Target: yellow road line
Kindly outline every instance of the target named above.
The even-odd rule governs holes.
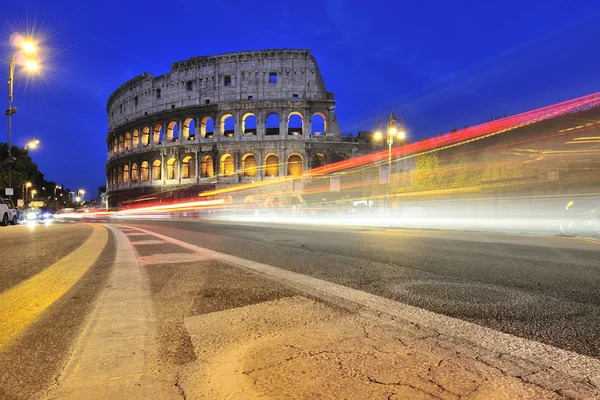
[[[5,291],[0,294],[0,350],[9,344],[23,331],[38,319],[43,312],[70,289],[87,271],[97,259],[108,242],[108,231],[102,226],[94,225],[92,234],[80,247],[55,263],[34,276]]]

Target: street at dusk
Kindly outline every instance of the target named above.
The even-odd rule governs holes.
[[[596,2],[452,3],[437,1],[427,5],[341,0],[311,1],[298,5],[276,2],[121,2],[85,3],[61,0],[46,4],[27,0],[0,6],[0,51],[7,108],[0,124],[0,400],[119,399],[175,399],[600,400],[600,73],[600,7]]]

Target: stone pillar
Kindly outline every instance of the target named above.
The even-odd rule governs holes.
[[[177,157],[176,156],[178,166],[177,167],[177,178],[180,185],[182,181],[182,161],[185,155],[185,152],[183,155],[179,153],[178,152]]]
[[[304,110],[305,114],[304,113],[303,124],[303,135],[302,135],[304,139],[308,139],[310,137],[312,129],[312,114],[311,116],[308,110]]]
[[[266,132],[266,122],[265,118],[267,118],[261,110],[256,116],[256,130],[257,128],[256,137],[261,139],[262,141],[265,136]]]
[[[237,111],[236,113],[232,114],[234,117],[234,138],[239,141],[243,135],[242,128],[242,123],[241,119],[244,112]]]
[[[164,186],[166,182],[166,171],[165,158],[163,153],[161,151],[161,181]]]
[[[196,183],[199,183],[200,176],[199,169],[200,164],[199,163],[199,153],[197,150],[194,152],[195,162],[195,168],[194,172],[195,178]]]
[[[184,124],[183,120],[179,120],[177,121],[178,127],[178,140],[181,144],[182,143],[184,142],[183,131],[183,124]]]
[[[280,114],[280,130],[279,135],[281,140],[287,140],[288,132],[288,114],[287,110],[282,110]]]
[[[279,158],[279,176],[285,176],[287,172],[287,156],[286,151],[281,152],[283,153],[278,154]]]
[[[219,176],[221,172],[220,169],[220,154],[218,153],[213,153],[212,157],[213,163],[213,169],[214,175],[215,177]]]
[[[260,151],[259,149],[256,155],[257,159],[257,177],[261,178],[256,180],[262,181],[265,174],[264,171],[265,162],[264,158],[265,156],[265,152],[263,148],[261,147]]]

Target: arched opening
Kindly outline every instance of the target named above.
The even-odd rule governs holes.
[[[142,129],[142,145],[144,146],[148,146],[150,137],[150,127],[147,126]]]
[[[162,175],[161,162],[160,160],[155,160],[152,165],[152,179],[155,181],[160,180],[162,179]]]
[[[166,178],[169,179],[176,179],[177,177],[177,160],[174,158],[172,158],[167,161],[167,172],[166,170],[167,175]]]
[[[139,145],[139,132],[136,128],[133,132],[132,137],[132,148],[137,148]]]
[[[326,119],[324,114],[320,112],[316,112],[318,113],[313,114],[311,120],[311,134],[314,135],[324,135],[326,132]]]
[[[182,178],[193,178],[195,174],[194,167],[194,160],[192,156],[186,156],[182,161]]]
[[[213,177],[214,175],[214,167],[213,158],[207,155],[202,157],[201,162],[201,177],[204,178],[209,177]]]
[[[141,163],[140,173],[142,182],[147,182],[149,179],[149,163],[146,161],[145,161]]]
[[[202,118],[201,123],[201,134],[203,138],[211,139],[214,135],[214,120],[211,116],[206,116]]]
[[[301,113],[297,112],[291,112],[288,117],[288,135],[292,135],[297,136],[302,135],[303,129],[303,117]]]
[[[168,123],[167,128],[167,140],[174,142],[178,140],[179,138],[179,127],[177,122],[176,121],[172,121]]]
[[[252,113],[246,113],[242,118],[242,132],[245,134],[251,134],[256,135],[257,133],[257,127],[256,122],[257,124],[256,116]]]
[[[164,138],[163,132],[163,128],[161,124],[156,124],[153,129],[153,143],[157,144],[161,144]]]
[[[117,184],[121,184],[122,182],[122,169],[119,165],[117,172]]]
[[[267,115],[267,117],[265,123],[265,128],[266,126],[265,133],[267,135],[279,135],[280,131],[280,119],[278,114],[274,113]]]
[[[115,168],[113,168],[112,173],[112,184],[115,185],[117,184],[117,169]]]
[[[249,177],[253,177],[256,176],[257,168],[257,162],[256,157],[252,154],[247,154],[243,156],[242,161],[242,166],[243,176]]]
[[[275,176],[279,176],[279,158],[276,154],[270,154],[265,157],[264,175],[270,177]]]
[[[124,143],[124,139],[123,136],[119,136],[118,143],[118,151],[119,153],[123,152]]]
[[[139,177],[138,172],[139,174],[137,163],[133,163],[132,166],[131,175],[131,179],[133,183],[139,182],[138,181]]]
[[[221,130],[221,134],[224,136],[231,137],[234,135],[235,124],[235,120],[232,114],[226,114],[221,117],[220,126]]]
[[[244,203],[247,204],[251,204],[256,202],[255,196],[251,195],[249,195],[244,198]]]
[[[326,160],[324,155],[319,153],[312,155],[311,160],[310,167],[313,168],[317,168],[326,165]]]
[[[131,148],[131,135],[128,131],[125,135],[124,140],[125,140],[124,145],[125,150],[129,151]]]
[[[129,183],[129,167],[130,166],[126,165],[123,168],[123,182],[125,183]]]
[[[234,160],[233,156],[229,154],[226,154],[221,157],[220,165],[221,175],[227,177],[234,176],[235,169]]]
[[[113,153],[117,153],[118,151],[118,142],[116,138],[114,138],[113,140],[112,138],[113,152]]]
[[[280,205],[279,202],[279,198],[274,195],[270,195],[266,197],[265,202],[265,206],[268,208],[276,208]]]
[[[195,120],[192,118],[188,118],[184,120],[182,132],[184,141],[185,140],[194,140],[195,138]]]
[[[298,154],[294,153],[296,154],[292,154],[288,157],[287,164],[287,175],[292,176],[301,176],[303,168],[302,167],[303,161],[302,157]]]

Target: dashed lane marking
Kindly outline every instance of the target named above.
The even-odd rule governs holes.
[[[67,292],[87,271],[95,262],[108,242],[108,233],[105,227],[93,224],[93,230],[91,235],[80,247],[34,276],[5,291],[0,294],[0,350],[11,343],[17,336],[37,320],[46,309]]]
[[[204,248],[164,235],[136,227],[138,231],[152,235],[163,240],[231,265],[251,270],[305,293],[311,294],[317,297],[332,300],[337,299],[355,304],[376,312],[391,316],[407,322],[431,328],[442,334],[465,340],[501,354],[510,354],[581,379],[586,380],[600,381],[600,359],[593,358],[535,341],[519,337],[441,314],[326,281],[264,264]]]
[[[142,256],[138,258],[140,263],[145,264],[168,264],[177,263],[194,262],[206,260],[211,259],[204,254],[196,253],[158,253],[150,256]]]
[[[166,242],[161,240],[145,240],[141,241],[131,242],[132,245],[151,245],[162,244],[166,244]]]

